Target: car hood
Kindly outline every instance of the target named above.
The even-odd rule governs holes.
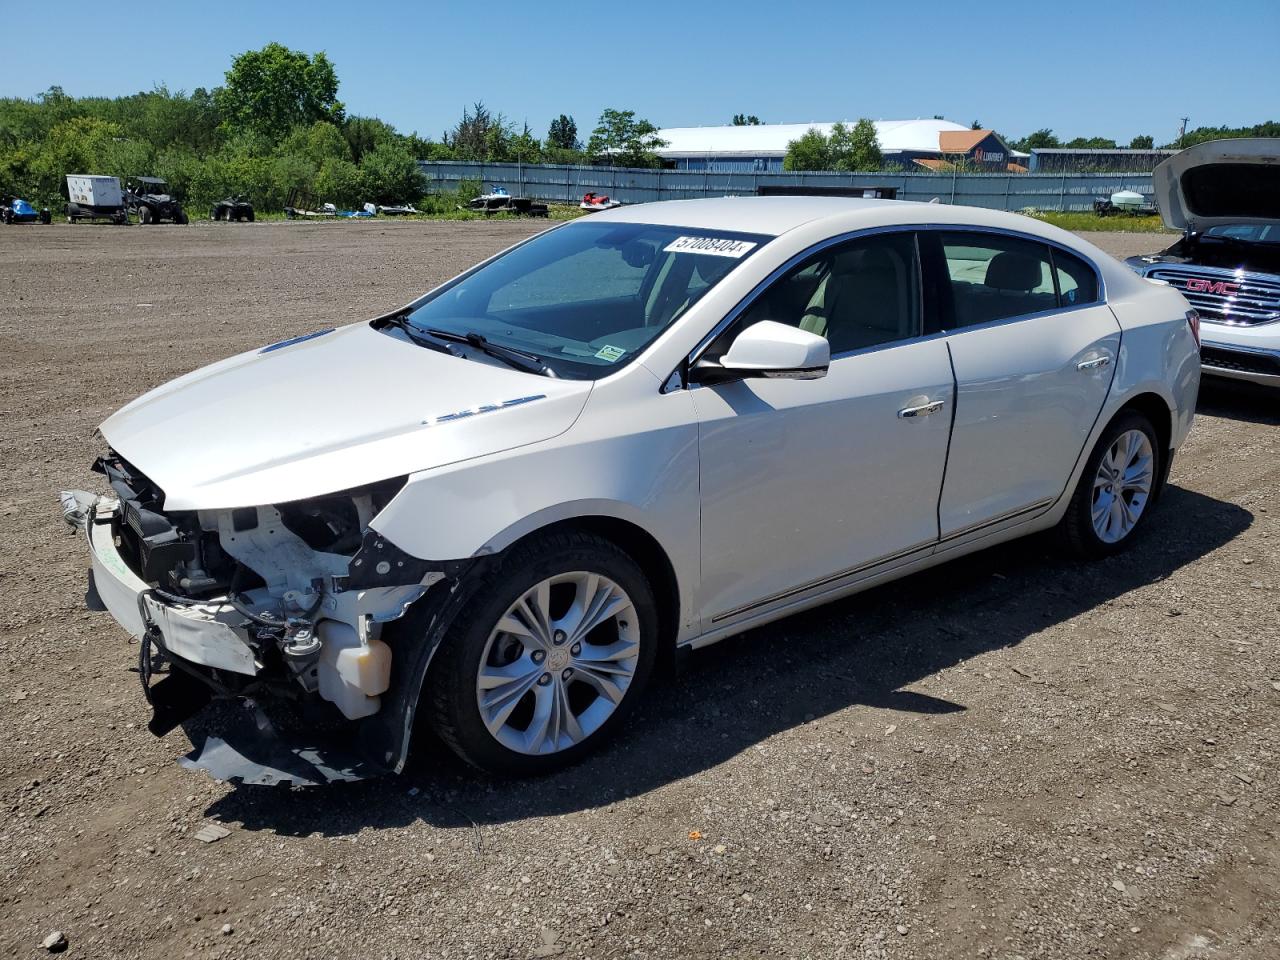
[[[1153,185],[1164,223],[1173,229],[1201,231],[1216,225],[1241,224],[1266,225],[1280,223],[1280,140],[1273,138],[1246,138],[1209,141],[1183,150],[1159,164],[1153,172]]]
[[[559,435],[575,421],[591,391],[591,383],[541,377],[478,360],[461,359],[410,343],[402,338],[359,324],[300,337],[234,357],[185,375],[138,398],[107,419],[99,429],[110,446],[165,491],[165,509],[222,509],[303,499],[533,443]]]

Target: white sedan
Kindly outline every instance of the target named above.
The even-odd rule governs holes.
[[[274,729],[272,750],[206,744],[193,761],[219,776],[303,781],[404,766],[414,725],[424,722],[467,761],[493,772],[536,774],[598,747],[635,706],[662,659],[1023,534],[1057,527],[1068,549],[1097,558],[1124,549],[1146,523],[1192,421],[1200,374],[1197,319],[1177,290],[1142,279],[1082,239],[1029,218],[962,207],[828,198],[725,198],[622,207],[546,231],[486,261],[390,315],[273,344],[193,372],[130,403],[100,426],[110,450],[97,462],[114,494],[64,493],[67,517],[86,530],[97,594],[123,627],[142,640],[141,670],[160,734],[216,698],[265,708],[289,700],[304,732]],[[276,760],[283,744],[314,762],[321,719],[355,734],[360,762],[318,764],[316,777]]]

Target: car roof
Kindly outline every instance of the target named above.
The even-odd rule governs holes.
[[[899,201],[836,197],[799,196],[795,197],[771,196],[767,197],[734,197],[665,201],[624,206],[592,214],[590,220],[646,223],[777,236],[808,222],[838,215],[902,206]]]

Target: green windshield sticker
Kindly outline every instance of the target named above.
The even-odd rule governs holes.
[[[595,357],[611,362],[615,362],[625,355],[626,350],[616,346],[608,345],[604,345],[596,352]]]

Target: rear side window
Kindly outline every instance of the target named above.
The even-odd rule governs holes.
[[[1052,255],[1058,286],[1060,305],[1064,307],[1099,302],[1097,276],[1093,267],[1080,258],[1061,249],[1053,248]]]
[[[1058,304],[1052,257],[1049,245],[1019,238],[981,233],[946,232],[940,237],[945,264],[951,287],[954,315],[953,327],[966,327],[998,320],[1055,309]]]

